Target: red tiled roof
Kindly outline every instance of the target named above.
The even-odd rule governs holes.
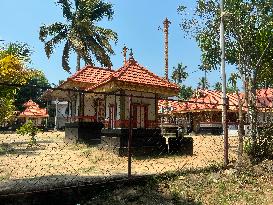
[[[29,102],[24,103],[24,106],[27,108],[22,112],[20,113],[19,117],[48,117],[47,110],[44,108],[40,108],[39,105],[31,100],[27,101]]]
[[[104,79],[110,76],[110,74],[114,72],[113,70],[104,68],[96,67],[90,66],[92,65],[88,65],[78,71],[70,77],[67,79],[69,80],[94,84],[101,82]]]
[[[104,79],[99,83],[87,89],[87,90],[91,90],[101,86],[111,81],[119,81],[133,83],[148,86],[168,88],[171,88],[178,91],[180,89],[179,88],[176,84],[172,83],[171,83],[149,71],[149,70],[140,65],[132,58],[130,58],[125,64],[125,65]]]
[[[175,113],[179,113],[192,112],[210,110],[219,110],[219,112],[222,108],[222,93],[221,91],[209,90],[197,90],[197,91],[193,97],[186,102],[170,101],[166,102],[166,100],[163,100],[159,101],[159,109],[167,106],[172,108],[172,112]],[[229,99],[229,110],[234,111],[238,110],[238,98],[236,94],[226,94]],[[241,99],[243,97],[242,93],[241,95]]]
[[[39,105],[30,99],[30,100],[23,104],[24,107],[35,106],[39,106]]]
[[[261,89],[257,90],[257,106],[258,108],[262,108],[267,107],[265,108],[271,107],[272,109],[273,105],[273,88],[270,88],[266,89]]]
[[[198,90],[194,97],[190,98],[188,102],[168,101],[164,100],[160,100],[158,104],[160,110],[165,107],[170,107],[173,113],[182,113],[198,111],[213,110],[217,110],[221,111],[222,107],[222,92],[213,90]],[[272,87],[267,89],[261,89],[257,90],[257,109],[268,108],[273,108],[273,91]],[[238,111],[238,98],[236,94],[226,94],[229,99],[229,111]],[[240,92],[240,98],[242,99],[244,98],[244,94]],[[243,110],[247,110],[245,103],[243,109]]]

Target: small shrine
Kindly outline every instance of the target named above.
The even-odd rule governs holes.
[[[23,104],[23,105],[25,108],[25,110],[19,114],[18,118],[23,122],[28,122],[30,119],[34,124],[34,125],[39,127],[44,126],[46,122],[45,122],[48,117],[48,114],[46,109],[44,108],[40,108],[39,105],[30,99],[30,100]]]

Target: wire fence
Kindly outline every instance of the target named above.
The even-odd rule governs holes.
[[[200,100],[181,101],[160,96],[154,93],[148,93],[132,91],[117,91],[113,93],[97,93],[90,91],[84,91],[76,89],[52,88],[42,88],[47,90],[42,97],[47,109],[45,115],[40,114],[37,104],[26,104],[22,111],[17,113],[14,119],[1,125],[0,142],[0,194],[34,191],[96,183],[100,180],[122,178],[131,178],[137,176],[157,174],[188,169],[204,168],[213,165],[219,165],[223,163],[224,155],[224,141],[222,133],[221,114],[221,101],[215,99],[208,102],[204,96],[195,96]],[[237,161],[239,140],[238,135],[238,106],[234,101],[228,113],[229,161],[233,162]],[[271,95],[260,100],[260,110],[257,117],[259,129],[270,126],[273,118]],[[30,119],[42,130],[37,134],[35,144],[30,144],[30,136],[17,134],[15,130]],[[246,139],[249,127],[245,121],[244,127]],[[33,92],[41,87],[32,86]],[[6,85],[5,86],[19,87],[20,85]]]

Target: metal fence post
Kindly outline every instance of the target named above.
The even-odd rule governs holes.
[[[129,98],[129,128],[128,145],[128,178],[132,177],[131,176],[132,162],[132,152],[131,148],[132,140],[132,95],[130,95]]]

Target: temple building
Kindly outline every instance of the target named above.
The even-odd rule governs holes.
[[[187,102],[180,101],[160,100],[159,103],[159,116],[167,116],[172,119],[172,122],[179,123],[183,126],[188,128],[188,132],[193,132],[197,134],[199,133],[203,134],[207,133],[214,134],[222,134],[222,92],[214,90],[206,90],[198,89],[193,95]],[[266,123],[273,122],[272,106],[273,98],[273,91],[272,87],[267,89],[261,89],[257,90],[257,104],[258,114],[257,119],[259,124],[261,125]],[[229,135],[237,135],[238,127],[238,120],[239,112],[238,108],[239,100],[238,96],[235,94],[229,93],[227,94],[228,100],[228,110],[227,114],[228,126]],[[244,116],[247,112],[247,106],[244,97],[244,93],[238,93],[242,103],[244,102],[242,111]],[[245,124],[245,127],[249,126]],[[244,130],[248,130],[246,127]]]
[[[65,129],[65,139],[68,141],[86,141],[92,144],[101,144],[105,147],[112,149],[120,155],[127,155],[129,128],[132,128],[132,146],[136,152],[162,152],[166,147],[166,141],[161,134],[160,124],[158,120],[158,99],[162,98],[166,98],[177,95],[179,91],[178,85],[156,75],[138,63],[131,54],[129,59],[125,61],[123,66],[117,70],[94,67],[89,65],[83,68],[70,77],[55,90],[50,91],[46,94],[60,101],[64,100],[68,102],[69,112]]]

